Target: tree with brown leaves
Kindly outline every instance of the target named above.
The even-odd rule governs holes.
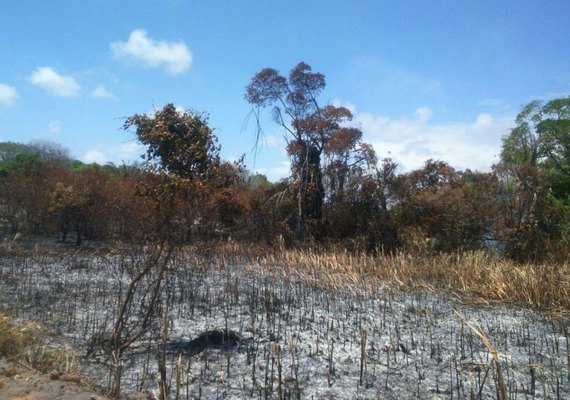
[[[324,74],[313,72],[308,64],[301,62],[291,70],[288,79],[272,68],[266,68],[255,74],[246,90],[245,99],[254,107],[253,111],[258,121],[258,136],[261,131],[259,123],[259,108],[272,107],[274,121],[284,129],[288,144],[287,149],[292,161],[292,171],[297,200],[297,233],[302,238],[307,238],[308,226],[319,223],[323,216],[322,210],[324,198],[322,155],[330,144],[334,146],[335,141],[341,142],[340,136],[350,133],[359,137],[359,130],[355,128],[347,128],[346,123],[352,119],[352,114],[347,108],[333,105],[321,106],[317,100],[326,85]]]

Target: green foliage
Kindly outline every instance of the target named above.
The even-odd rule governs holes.
[[[17,155],[23,153],[32,153],[30,146],[24,144],[12,142],[0,142],[0,161],[14,161]]]
[[[74,171],[80,170],[85,164],[79,160],[73,160],[71,164],[71,170]]]
[[[45,167],[45,162],[41,159],[39,155],[33,153],[29,153],[23,152],[15,155],[13,159],[2,161],[0,163],[0,177],[4,177],[8,176],[12,172],[22,174],[33,173],[31,172],[37,171]]]
[[[570,175],[565,174],[553,169],[550,169],[547,171],[548,179],[550,185],[549,189],[554,197],[570,206]]]
[[[32,169],[45,169],[47,164],[54,165],[69,170],[71,170],[82,164],[80,161],[71,159],[68,149],[58,143],[47,141],[34,141],[28,144],[24,144],[12,142],[0,142],[0,178],[5,177],[12,171],[28,171]]]
[[[256,174],[249,176],[247,180],[247,187],[250,189],[254,189],[261,185],[269,187],[273,185],[272,184],[265,175],[257,173]]]
[[[501,159],[504,163],[518,165],[523,165],[527,164],[534,165],[538,162],[538,156],[540,143],[540,139],[535,128],[540,119],[541,105],[540,101],[533,101],[524,107],[522,111],[516,116],[516,126],[507,137],[503,138],[503,146],[501,155]]]
[[[144,114],[136,114],[128,118],[124,124],[125,131],[135,127],[135,133],[139,142],[147,147],[146,158],[147,162],[156,163],[165,172],[174,174],[180,177],[190,179],[197,178],[201,179],[208,178],[219,161],[219,154],[220,148],[211,128],[207,124],[207,116],[191,111],[178,111],[173,104],[168,104],[151,116]]]
[[[8,176],[9,172],[15,168],[15,162],[13,161],[0,161],[0,178]]]
[[[541,140],[540,154],[544,159],[545,166],[556,171],[556,172],[570,177],[570,95],[566,98],[555,99],[548,102],[541,110],[540,119],[536,126],[536,129],[540,136]]]
[[[514,258],[543,258],[551,244],[568,238],[568,228],[570,197],[570,96],[563,98],[553,99],[544,104],[537,100],[526,105],[516,118],[516,126],[504,140],[501,157],[504,164],[495,167],[496,174],[501,177],[502,191],[500,202],[503,211],[503,240],[507,247],[507,252]]]
[[[503,147],[501,155],[502,162],[516,166],[528,165],[539,166],[549,176],[554,187],[556,197],[567,197],[570,193],[570,181],[565,177],[570,177],[570,96],[563,98],[553,99],[544,105],[539,101],[534,101],[525,106],[516,119],[516,127],[512,129],[510,134],[503,139]]]
[[[28,160],[33,159],[51,163],[67,169],[71,168],[73,161],[69,155],[69,150],[58,143],[47,141],[33,141],[29,144],[25,144],[10,142],[4,142],[0,143],[0,162],[13,161],[18,161],[19,157],[21,164],[23,160],[22,157]]]

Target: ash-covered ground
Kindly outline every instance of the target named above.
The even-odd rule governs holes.
[[[275,265],[275,273],[250,263],[210,261],[181,255],[175,259],[161,291],[160,314],[169,318],[155,317],[147,332],[128,349],[122,360],[122,388],[125,393],[146,390],[157,392],[158,364],[164,325],[168,321],[166,350],[170,397],[182,399],[274,399],[452,399],[499,398],[502,380],[508,399],[570,399],[568,320],[537,310],[500,304],[473,306],[450,294],[439,294],[426,291],[403,292],[375,286],[374,290],[360,289],[358,281],[337,291],[310,286],[302,277],[285,273]],[[136,257],[66,255],[62,256],[13,256],[0,259],[0,303],[21,320],[35,320],[45,324],[54,332],[53,343],[73,347],[89,375],[103,388],[110,387],[110,355],[106,343],[136,265]],[[133,302],[129,316],[134,323],[145,311],[144,285],[140,285],[139,301]]]

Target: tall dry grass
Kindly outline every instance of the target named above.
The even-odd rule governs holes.
[[[382,287],[401,289],[422,289],[453,292],[467,301],[483,303],[497,301],[517,303],[559,312],[570,312],[570,263],[521,264],[508,260],[490,252],[480,251],[455,254],[442,254],[436,255],[400,253],[395,255],[376,255],[358,254],[336,249],[320,250],[293,250],[282,247],[270,250],[232,243],[228,243],[216,249],[215,254],[233,258],[231,262],[241,262],[262,273],[281,276],[291,279],[303,279],[309,284],[331,290],[345,289],[364,293]]]
[[[62,346],[54,349],[44,344],[46,337],[50,335],[46,327],[38,323],[31,321],[24,323],[19,323],[15,322],[12,316],[4,310],[0,309],[0,357],[4,357],[10,360],[16,360],[20,363],[39,371],[45,373],[55,369],[64,373],[76,372],[79,367],[75,352],[70,348]]]
[[[24,324],[15,324],[6,311],[0,309],[0,357],[10,357],[18,355],[38,342],[38,337],[37,332],[39,325],[32,322]]]

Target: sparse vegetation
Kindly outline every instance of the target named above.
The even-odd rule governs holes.
[[[11,357],[23,354],[27,349],[38,341],[37,334],[33,334],[37,329],[37,325],[31,322],[22,325],[16,324],[11,320],[5,311],[0,310],[0,357]]]
[[[0,358],[6,358],[9,360],[17,360],[38,371],[45,373],[56,370],[62,373],[76,373],[79,367],[77,359],[74,350],[66,346],[52,346],[48,345],[50,334],[49,328],[38,323],[30,321],[22,323],[15,322],[13,317],[6,311],[0,310]]]

